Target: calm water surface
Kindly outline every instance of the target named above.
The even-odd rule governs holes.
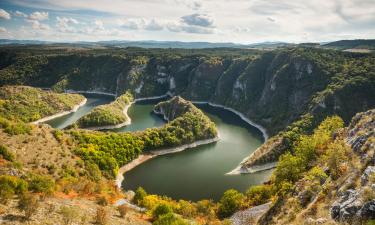
[[[216,143],[201,146],[178,153],[156,157],[138,166],[125,174],[125,178],[123,184],[123,188],[127,190],[130,189],[134,190],[141,185],[147,192],[162,195],[166,195],[175,199],[199,200],[203,198],[217,200],[219,199],[225,190],[232,188],[242,191],[246,191],[249,186],[259,184],[267,180],[271,174],[271,170],[251,174],[232,176],[224,175],[228,172],[235,168],[241,161],[262,144],[262,140],[261,133],[241,120],[238,116],[230,112],[205,105],[197,105],[216,123],[220,136],[220,140]],[[129,110],[129,115],[132,119],[132,125],[114,130],[118,132],[142,130],[151,127],[156,127],[164,125],[163,119],[151,113],[155,102],[148,102],[146,103],[137,103],[131,106]],[[49,122],[53,127],[63,128],[72,123],[88,112],[97,105],[104,104],[112,100],[111,99],[90,97],[86,105],[76,112]]]

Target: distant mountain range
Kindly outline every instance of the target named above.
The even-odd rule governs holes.
[[[0,39],[0,45],[41,45],[45,44],[52,45],[58,45],[62,44],[67,45],[82,45],[90,47],[100,46],[111,47],[122,47],[120,48],[129,47],[154,48],[179,48],[192,49],[215,48],[272,48],[283,47],[295,44],[293,44],[282,42],[265,42],[250,44],[224,43],[200,42],[191,42],[169,41],[153,41],[155,40],[137,41],[115,40],[109,41],[87,42],[86,41],[74,42],[56,42],[33,40],[18,40],[4,39]]]
[[[0,39],[0,45],[61,45],[95,47],[117,47],[121,48],[130,47],[153,48],[175,48],[192,49],[215,48],[247,48],[268,49],[272,49],[282,47],[305,46],[311,47],[332,48],[341,50],[352,49],[366,49],[375,50],[375,39],[340,40],[340,41],[316,43],[304,43],[298,44],[282,42],[264,42],[249,44],[241,44],[228,42],[226,43],[200,42],[191,42],[169,41],[156,41],[152,40],[138,41],[116,40],[107,41],[89,42],[84,41],[76,42],[57,42],[33,40],[22,40]]]

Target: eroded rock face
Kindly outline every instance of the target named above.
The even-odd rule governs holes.
[[[360,193],[355,190],[350,189],[343,193],[339,200],[335,202],[332,206],[331,211],[331,217],[336,220],[339,221],[347,221],[352,219],[361,208],[362,208],[363,204],[362,200],[360,198]]]
[[[375,166],[368,166],[364,172],[361,177],[361,185],[363,185],[363,186],[367,184],[368,183],[370,178],[374,176],[375,178]]]
[[[230,221],[231,221],[233,225],[247,225],[256,224],[258,219],[269,209],[272,203],[270,202],[268,203],[267,203],[257,206],[244,210],[237,212],[233,215],[230,217]]]
[[[347,136],[347,142],[351,147],[353,151],[359,155],[363,164],[367,166],[361,175],[358,170],[358,175],[353,174],[353,177],[358,178],[360,174],[360,186],[355,189],[350,189],[342,192],[339,190],[339,197],[331,207],[330,212],[333,219],[340,222],[357,223],[375,218],[375,186],[374,182],[375,174],[374,158],[375,118],[375,110],[370,110],[364,113],[360,113],[353,117]],[[339,189],[345,189],[344,185]],[[349,181],[349,183],[354,183],[354,181]]]

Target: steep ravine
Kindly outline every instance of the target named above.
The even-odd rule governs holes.
[[[347,123],[355,113],[366,110],[375,106],[375,92],[374,65],[375,59],[373,55],[350,54],[318,49],[284,49],[271,51],[244,57],[235,57],[223,55],[218,56],[193,54],[181,55],[174,57],[173,53],[165,57],[155,56],[151,54],[141,53],[124,57],[116,54],[100,55],[96,56],[91,54],[73,55],[43,55],[47,60],[35,65],[32,75],[12,81],[41,86],[51,86],[58,90],[69,90],[95,91],[111,93],[117,96],[129,91],[137,98],[163,95],[168,92],[174,95],[179,95],[189,100],[209,102],[229,107],[240,112],[266,129],[270,137],[275,135],[307,113],[311,113],[314,117],[314,124],[319,123],[326,115],[339,114]],[[16,62],[2,69],[1,73],[16,73],[24,68]],[[272,156],[256,162],[269,162],[277,159],[278,154],[271,154]],[[23,61],[31,61],[36,59],[25,57]],[[361,65],[362,61],[369,62],[365,65]],[[2,79],[0,84],[9,81]],[[268,150],[273,153],[273,147]],[[264,157],[260,153],[257,157]],[[16,77],[21,76],[19,72]]]

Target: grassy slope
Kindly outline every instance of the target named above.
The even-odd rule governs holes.
[[[30,122],[61,112],[71,110],[75,106],[83,101],[84,97],[82,95],[74,94],[62,94],[49,91],[43,91],[38,88],[23,86],[4,86],[0,88],[0,116],[10,120],[16,120],[26,122]]]
[[[125,107],[130,104],[132,100],[132,96],[127,93],[122,95],[112,102],[108,104],[95,107],[91,112],[80,118],[77,122],[78,126],[82,128],[89,127],[103,126],[120,124],[125,122],[129,119],[123,112]]]

